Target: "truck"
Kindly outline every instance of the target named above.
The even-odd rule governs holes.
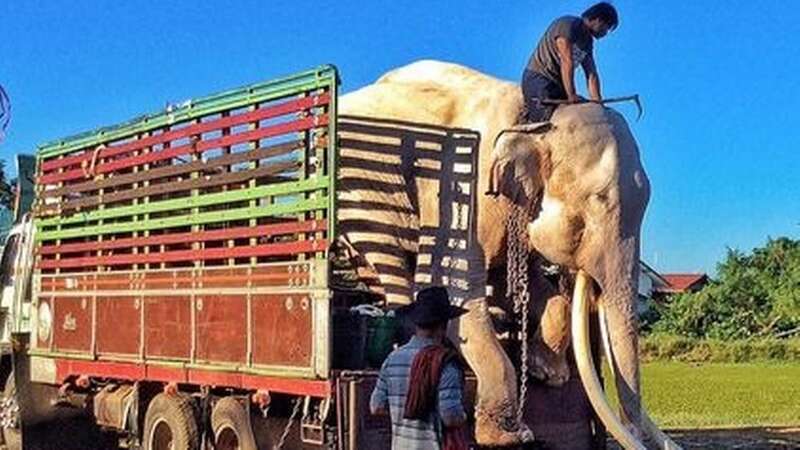
[[[88,448],[195,449],[318,448],[344,449],[389,448],[389,420],[364,414],[377,373],[366,359],[368,336],[376,323],[396,324],[354,312],[359,306],[380,310],[381,298],[369,289],[337,248],[337,94],[340,79],[334,66],[327,65],[297,74],[169,106],[163,111],[40,145],[36,155],[35,198],[31,212],[12,233],[2,259],[11,269],[8,309],[16,311],[13,329],[14,369],[0,411],[6,444],[11,448]]]
[[[339,75],[334,65],[325,65],[297,74],[167,106],[164,110],[41,145],[37,148],[31,211],[18,216],[2,257],[3,301],[10,333],[11,366],[0,405],[0,423],[7,448],[188,450],[203,449],[389,449],[392,431],[387,417],[369,415],[368,404],[381,362],[407,331],[392,314],[388,299],[392,288],[346,239],[354,229],[362,234],[405,233],[402,225],[376,223],[336,214],[356,206],[347,189],[375,189],[390,199],[397,188],[367,174],[376,171],[414,168],[417,190],[435,196],[438,223],[418,226],[418,253],[397,255],[414,267],[413,289],[442,284],[456,302],[478,295],[493,296],[490,288],[473,282],[475,256],[479,131],[386,119],[337,114]],[[604,431],[595,420],[576,376],[563,391],[532,383],[528,386],[529,415],[538,435],[557,441],[564,430],[590,430],[596,448],[604,448]],[[513,360],[523,340],[515,328],[499,329]],[[471,418],[475,394],[475,378],[467,372],[465,407]],[[376,252],[396,252],[374,239],[367,248]],[[394,267],[386,267],[391,282],[400,279]]]

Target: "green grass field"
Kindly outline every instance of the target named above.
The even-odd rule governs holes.
[[[694,364],[675,362],[651,362],[642,365],[642,386],[644,393],[644,402],[653,419],[663,428],[716,428],[778,426],[800,426],[800,364],[756,363],[725,364],[721,363]],[[606,372],[606,385],[610,378]],[[612,392],[611,399],[617,395]]]

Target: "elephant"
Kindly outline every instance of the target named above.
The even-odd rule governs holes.
[[[506,226],[513,214],[524,215],[522,246],[573,275],[576,296],[571,301],[565,293],[541,288],[541,277],[532,276],[529,282],[544,313],[531,360],[532,372],[552,385],[562,384],[566,378],[564,356],[570,337],[589,398],[609,431],[629,448],[643,448],[640,439],[647,434],[661,446],[675,445],[654,427],[641,406],[638,352],[638,321],[636,313],[641,225],[651,190],[635,140],[622,114],[598,104],[561,105],[547,123],[519,125],[524,103],[519,86],[456,64],[424,60],[388,72],[374,83],[340,97],[337,108],[344,124],[350,118],[350,126],[342,126],[337,220],[343,240],[364,258],[367,270],[390,303],[401,304],[412,301],[416,259],[421,247],[419,233],[423,227],[441,227],[436,188],[414,171],[426,164],[421,158],[404,159],[403,139],[395,139],[400,151],[373,152],[366,157],[353,136],[361,131],[359,120],[377,119],[395,123],[427,125],[472,138],[477,166],[475,184],[475,249],[468,272],[476,284],[500,285],[491,274],[503,272],[511,239]],[[453,328],[452,339],[478,379],[474,434],[479,445],[517,445],[531,437],[527,426],[514,416],[518,406],[517,371],[499,343],[485,290],[475,289],[462,305],[469,310]],[[586,337],[586,318],[591,307],[601,311],[606,347],[618,388],[622,420],[612,413],[596,378]],[[387,135],[371,140],[378,147],[395,138]],[[383,226],[398,230],[389,234],[375,231]],[[347,164],[361,157],[369,161],[363,165]]]

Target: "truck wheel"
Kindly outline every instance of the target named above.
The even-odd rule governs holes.
[[[6,381],[5,388],[2,397],[1,406],[3,418],[2,431],[2,437],[7,450],[21,450],[21,445],[19,415],[19,406],[17,398],[14,378],[14,374],[10,373]]]
[[[245,409],[236,399],[229,397],[225,397],[217,402],[212,412],[211,422],[214,438],[215,450],[258,450],[255,441],[255,439],[251,425],[250,418]]]
[[[168,395],[162,393],[153,398],[148,406],[145,418],[144,437],[145,450],[198,450],[200,441],[197,423],[194,416],[192,406],[188,398],[182,396]]]

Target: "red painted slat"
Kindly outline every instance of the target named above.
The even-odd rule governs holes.
[[[204,151],[210,149],[234,145],[289,133],[307,130],[319,126],[326,126],[328,122],[328,115],[321,115],[256,129],[251,131],[239,133],[219,138],[199,142],[194,145],[185,145],[109,162],[97,165],[93,170],[94,174],[106,173],[125,168],[164,160],[188,154]],[[37,184],[51,184],[73,179],[84,178],[88,175],[83,167],[59,173],[53,173],[41,176]]]
[[[154,365],[148,365],[145,367],[146,371],[146,379],[149,381],[158,381],[166,383],[173,382],[181,382],[189,379],[188,369],[182,368],[169,367]],[[126,378],[132,380],[138,380],[142,378]]]
[[[142,364],[116,362],[71,360],[63,358],[56,358],[56,368],[57,382],[66,382],[70,377],[83,376],[122,379],[132,381],[145,380],[181,383],[189,383],[254,390],[262,389],[277,393],[296,395],[306,395],[316,397],[329,397],[332,392],[332,385],[330,380],[314,380],[295,378],[274,377],[243,373],[235,375],[221,371],[167,367],[156,363]]]
[[[321,251],[327,247],[327,239],[313,241],[309,240],[283,243],[267,244],[250,247],[218,248],[208,249],[175,251],[159,253],[117,255],[96,257],[74,258],[55,260],[41,260],[38,267],[42,269],[67,268],[105,265],[103,266],[168,262],[224,259],[232,258],[285,255]]]
[[[274,378],[255,375],[242,374],[242,386],[251,389],[262,389],[274,392],[301,395],[308,395],[316,397],[330,397],[332,390],[331,383],[327,381],[315,381],[299,379],[285,378]]]
[[[178,130],[169,131],[158,135],[148,137],[127,143],[102,149],[96,157],[97,159],[106,158],[187,137],[200,134],[271,118],[317,106],[329,104],[330,96],[327,92],[320,95],[307,97],[256,110],[249,112],[189,126]],[[83,154],[53,159],[43,162],[41,170],[45,173],[64,167],[80,164],[93,158],[93,149],[87,149]]]
[[[203,371],[193,370],[188,375],[188,381],[193,384],[201,385],[222,386],[228,386],[241,387],[243,384],[241,374],[233,373]]]
[[[279,224],[272,224],[253,227],[241,227],[208,231],[171,234],[137,238],[128,238],[110,241],[69,244],[53,245],[43,245],[39,251],[39,255],[48,255],[124,248],[196,242],[204,242],[255,237],[266,237],[291,233],[324,231],[327,226],[326,220],[291,222]]]
[[[144,379],[146,374],[146,365],[141,365],[111,362],[93,362],[80,360],[60,359],[56,359],[56,369],[57,377],[60,381],[64,381],[71,376],[80,376],[82,375],[100,377],[112,377],[133,380]]]

